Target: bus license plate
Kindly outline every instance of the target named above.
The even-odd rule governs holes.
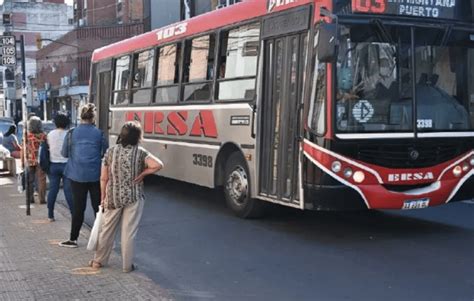
[[[420,209],[427,208],[429,205],[430,199],[426,198],[427,199],[413,200],[405,201],[402,208],[403,210]]]

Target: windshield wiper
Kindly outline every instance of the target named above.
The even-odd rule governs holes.
[[[441,42],[440,47],[444,47],[447,44],[452,32],[453,26],[452,24],[447,24],[444,30],[443,38],[442,38]]]
[[[387,29],[383,23],[380,19],[373,19],[369,22],[373,25],[375,25],[382,40],[382,41],[387,42],[391,44],[394,44],[394,42],[392,38]]]

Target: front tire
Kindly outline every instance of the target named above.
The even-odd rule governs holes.
[[[242,218],[257,218],[263,216],[265,204],[261,201],[250,197],[250,178],[246,162],[241,154],[237,152],[233,152],[229,157],[226,163],[225,170],[224,192],[227,206],[238,216]]]

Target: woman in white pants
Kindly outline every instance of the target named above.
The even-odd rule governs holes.
[[[96,252],[93,260],[89,261],[89,265],[95,268],[99,268],[107,264],[113,247],[114,240],[119,225],[121,222],[121,246],[124,272],[134,271],[133,255],[134,240],[136,236],[144,205],[144,193],[143,180],[145,176],[155,173],[163,167],[163,163],[143,148],[138,145],[142,137],[142,130],[139,122],[128,122],[123,126],[116,145],[108,149],[104,157],[101,172],[101,204],[104,208],[103,221],[99,235]]]

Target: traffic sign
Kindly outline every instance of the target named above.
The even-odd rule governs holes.
[[[0,36],[0,65],[5,66],[15,66],[16,64],[16,41],[15,36]]]

